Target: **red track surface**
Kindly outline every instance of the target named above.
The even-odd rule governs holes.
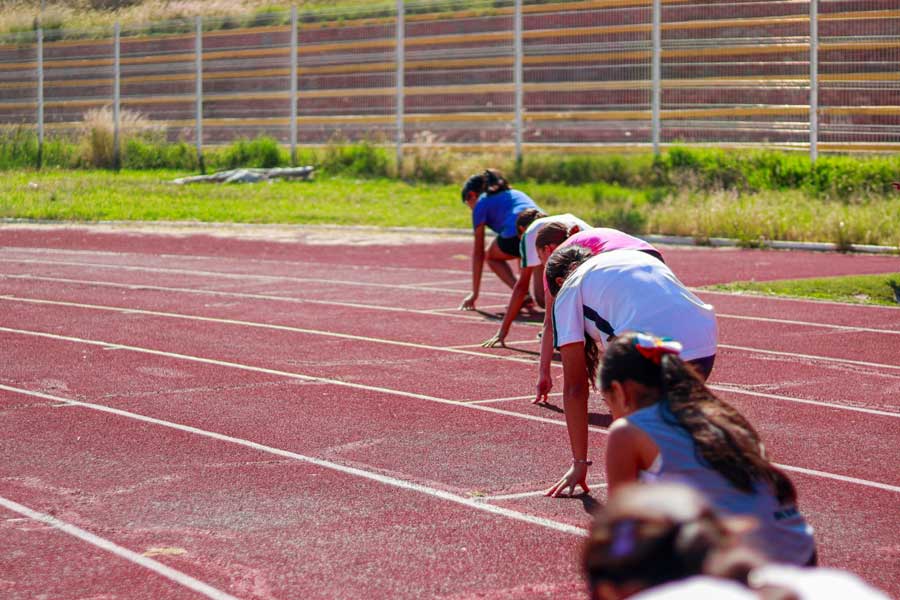
[[[589,523],[584,499],[547,499],[536,493],[560,476],[568,455],[562,411],[529,403],[534,377],[535,325],[515,324],[510,349],[483,350],[476,344],[492,334],[498,322],[453,310],[468,290],[468,241],[449,239],[408,247],[374,240],[376,245],[331,246],[194,236],[143,235],[62,229],[0,229],[0,458],[0,596],[13,598],[56,597],[189,598],[193,580],[215,588],[210,597],[273,598],[395,597],[500,598],[577,597],[583,588],[577,568],[578,530]],[[712,383],[757,425],[776,461],[790,469],[801,493],[801,507],[816,528],[822,564],[850,568],[894,595],[900,595],[900,467],[900,310],[707,294],[720,316],[721,348]],[[899,259],[807,253],[668,248],[664,253],[675,270],[690,286],[739,279],[900,271]],[[112,553],[9,508],[18,504],[117,544],[123,553]],[[602,463],[608,414],[596,399],[592,400],[592,457]],[[486,275],[482,307],[500,311],[507,293]],[[181,574],[173,577],[134,562],[125,551],[146,555]],[[603,502],[603,486],[592,495]]]

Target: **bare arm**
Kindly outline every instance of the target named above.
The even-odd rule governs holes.
[[[532,403],[547,402],[549,393],[553,386],[551,368],[553,352],[553,338],[554,334],[553,329],[552,314],[554,298],[547,293],[546,300],[546,305],[540,349],[539,374],[536,399]]]
[[[484,246],[485,236],[485,225],[482,224],[475,229],[474,234],[474,241],[472,257],[472,291],[463,301],[460,307],[461,310],[474,310],[476,301],[480,292],[480,287],[485,256],[485,250]]]
[[[588,466],[587,461],[588,441],[588,406],[589,386],[584,355],[584,342],[566,344],[560,348],[563,363],[564,379],[564,408],[573,459],[573,463],[562,479],[548,491],[548,495],[557,497],[568,488],[570,495],[574,493],[575,487],[580,485],[585,492],[589,491],[586,481]]]
[[[583,460],[587,458],[588,431],[588,408],[589,386],[586,364],[584,356],[584,342],[568,344],[560,348],[563,364],[564,380],[563,401],[573,460]]]
[[[622,485],[639,480],[640,469],[648,468],[652,461],[649,457],[654,456],[658,451],[653,443],[642,430],[619,418],[610,428],[607,444],[606,461],[606,469],[609,493],[611,494]]]

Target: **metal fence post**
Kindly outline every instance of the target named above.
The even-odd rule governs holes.
[[[523,137],[523,102],[524,98],[523,91],[523,29],[522,0],[515,0],[514,19],[514,75],[515,97],[515,115],[514,119],[515,139],[515,158],[517,167],[521,166],[523,155],[522,147]]]
[[[298,13],[296,5],[291,7],[291,35],[290,44],[291,48],[290,75],[291,79],[290,86],[290,144],[291,148],[290,153],[291,166],[297,166],[297,119],[298,67]]]
[[[44,53],[43,48],[43,28],[39,27],[37,33],[37,115],[38,145],[36,161],[36,169],[42,169],[44,143],[44,74],[43,57]]]
[[[203,64],[202,55],[203,51],[202,38],[203,30],[202,17],[198,15],[195,19],[195,126],[196,148],[198,163],[201,173],[206,173],[202,147],[203,139],[203,87],[202,70]]]
[[[405,9],[403,0],[396,0],[396,47],[395,51],[396,65],[396,153],[397,171],[398,177],[402,177],[403,169],[403,145],[405,136],[404,129],[404,104],[405,68]]]
[[[113,65],[114,71],[113,96],[113,167],[117,172],[121,166],[120,113],[120,25],[117,20],[114,25],[114,61]]]
[[[818,155],[818,96],[819,92],[818,71],[818,0],[810,0],[810,41],[809,48],[810,78],[809,115],[809,132],[810,158],[811,162],[816,162]]]
[[[658,156],[660,152],[661,124],[661,52],[662,48],[661,39],[661,0],[653,0],[652,13],[652,37],[651,74],[652,83],[651,100],[651,120],[653,153]]]

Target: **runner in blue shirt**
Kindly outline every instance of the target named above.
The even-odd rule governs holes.
[[[507,181],[498,170],[489,169],[484,172],[470,177],[462,188],[462,201],[468,205],[472,211],[474,234],[474,243],[472,259],[472,291],[463,301],[460,310],[474,310],[476,301],[479,295],[483,266],[486,259],[489,268],[505,283],[512,289],[517,280],[508,262],[520,258],[519,239],[516,223],[517,216],[526,209],[539,209],[532,199],[520,191],[511,189]],[[488,227],[498,235],[485,251],[485,227]]]

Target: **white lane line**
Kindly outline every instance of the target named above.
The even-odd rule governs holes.
[[[6,295],[0,295],[0,301],[16,302],[33,304],[59,306],[113,312],[123,314],[134,314],[240,326],[314,335],[419,349],[481,357],[493,357],[488,353],[394,340],[296,327],[239,320],[140,309],[40,299]],[[532,359],[511,356],[497,355],[495,359],[526,364],[535,364]]]
[[[586,535],[585,529],[533,515],[478,502],[472,499],[424,485],[305,455],[218,433],[97,404],[68,399],[0,384],[0,389],[57,401],[67,401],[82,407],[165,427],[249,448],[277,456],[293,459],[338,472],[362,478],[382,484],[426,495],[496,515],[574,535]]]
[[[803,404],[808,404],[818,406],[823,406],[834,409],[851,411],[890,417],[900,418],[900,412],[893,412],[861,407],[844,405],[820,401],[797,398],[781,395],[751,391],[742,388],[736,384],[708,384],[707,387],[716,391],[738,394]]]
[[[817,470],[787,465],[776,463],[773,464],[787,471],[794,472],[817,477],[825,477],[829,479],[866,486],[896,493],[900,493],[900,486],[887,484],[829,473]]]
[[[264,265],[275,265],[296,268],[301,268],[306,266],[323,267],[332,270],[336,268],[346,268],[352,270],[378,270],[419,273],[424,271],[430,273],[446,273],[448,277],[455,276],[464,277],[471,273],[467,270],[429,267],[425,268],[395,266],[382,264],[375,266],[333,263],[304,260],[280,260],[239,257],[228,260],[241,264],[250,263]],[[143,253],[139,253],[116,251],[82,250],[47,248],[5,247],[0,246],[0,251],[10,255],[19,252],[27,254],[50,255],[54,254],[99,257],[109,257],[145,259],[150,255]],[[222,257],[210,255],[170,254],[159,254],[160,258],[192,261],[222,263]],[[154,259],[158,255],[151,255]]]
[[[762,317],[716,313],[717,318],[753,321],[760,322],[767,322],[772,323],[829,329],[852,332],[860,332],[882,334],[900,335],[900,330],[883,329],[832,324],[828,323],[820,323],[796,320],[782,319]]]
[[[468,404],[484,404],[505,402],[510,401],[533,400],[536,396],[536,394],[530,394],[532,395],[498,398],[488,399],[468,402]],[[561,392],[553,392],[548,394],[548,396],[555,397],[560,397],[564,394]]]
[[[537,365],[536,359],[478,351],[466,350],[455,347],[434,346],[381,338],[366,337],[329,331],[307,329],[278,325],[165,312],[76,303],[0,295],[0,301],[4,301],[63,306],[128,314],[143,314],[152,316],[219,323],[238,326],[244,326],[347,339],[440,352],[447,352],[522,364]],[[804,403],[845,410],[895,417],[900,417],[898,414],[851,406],[847,406],[815,400],[803,400]],[[775,400],[798,401],[789,397],[757,393],[755,394]],[[490,403],[498,401],[497,399],[486,399],[477,401],[468,401],[467,404]],[[831,359],[827,357],[816,357],[816,360],[843,362],[843,359]],[[560,363],[552,362],[550,367],[563,368]],[[788,353],[779,353],[787,357],[799,356]],[[758,350],[765,353],[773,351]],[[893,368],[889,365],[878,365]],[[720,347],[730,347],[721,344]]]
[[[330,300],[318,300],[268,294],[262,294],[243,292],[235,292],[153,285],[136,283],[132,284],[95,280],[89,280],[17,274],[0,274],[0,280],[7,279],[71,284],[98,287],[106,287],[136,291],[151,291],[172,292],[233,298],[240,298],[256,300],[276,301],[300,304],[309,304],[403,313],[418,314],[430,316],[434,316],[436,311],[443,311],[447,309],[416,309],[401,307]],[[458,314],[447,314],[446,316],[482,323],[484,319],[480,316],[455,309]]]
[[[689,287],[688,289],[696,294],[708,294],[753,300],[771,300],[781,302],[801,303],[829,305],[857,308],[863,310],[872,310],[883,309],[891,311],[900,310],[900,307],[895,307],[883,305],[845,303],[836,301],[807,298],[802,298],[762,294],[756,294],[744,292],[732,292],[712,290],[704,287]]]
[[[340,301],[326,301],[262,294],[208,290],[139,284],[131,284],[103,281],[42,276],[27,274],[0,274],[0,279],[4,278],[90,285],[101,287],[114,287],[135,290],[152,290],[249,298],[253,299],[274,300],[301,303],[342,306],[353,308],[432,315],[439,313],[444,313],[457,318],[465,318],[481,322],[483,318],[473,316],[469,313],[459,311],[458,307],[423,309],[413,309],[390,306]],[[878,328],[765,317],[717,313],[717,318],[743,320],[829,329],[852,332],[859,332],[894,335],[900,335],[900,330]],[[506,309],[507,304],[493,304],[478,307],[484,310]],[[515,321],[517,325],[540,326],[540,323]],[[411,284],[413,288],[428,284]],[[257,277],[253,275],[245,275],[250,278]],[[117,268],[114,264],[108,268]],[[237,278],[246,276],[237,274]],[[468,346],[457,346],[463,348]]]
[[[819,362],[823,362],[863,366],[881,369],[893,369],[900,370],[900,364],[895,365],[893,364],[879,363],[813,355],[771,350],[724,344],[719,344],[719,348],[742,351],[757,354],[761,354],[786,357],[793,359],[804,359]]]
[[[127,265],[114,265],[103,263],[96,263],[65,261],[24,259],[10,259],[0,258],[0,262],[22,264],[31,264],[65,266],[70,266],[84,268],[109,269],[129,271],[210,277],[237,280],[280,281],[313,284],[322,286],[331,285],[338,285],[368,287],[414,291],[429,291],[456,295],[461,294],[461,290],[455,289],[432,287],[416,287],[412,285],[340,280],[336,279],[307,278],[277,275],[266,275],[247,273],[233,273],[227,272],[158,267],[151,267]],[[486,291],[481,291],[482,295],[507,297],[509,294]]]
[[[509,348],[514,348],[518,346],[538,344],[542,340],[533,337],[526,340],[505,341],[505,346]],[[447,348],[458,350],[463,350],[484,347],[481,343],[477,344],[470,344],[451,346]],[[525,322],[523,323],[514,323],[518,325],[541,325],[539,324]],[[495,348],[501,348],[504,346],[495,346]]]
[[[175,353],[97,340],[91,340],[48,333],[0,327],[0,331],[21,335],[44,338],[103,347],[108,350],[118,349],[182,360],[280,376],[296,379],[370,391],[468,408],[533,421],[566,427],[565,421],[500,409],[480,404],[446,399],[393,389],[354,383],[247,365],[203,357]],[[804,469],[797,471],[825,478],[854,483],[861,485],[900,492],[900,487],[839,475],[834,475],[826,472]],[[589,431],[607,435],[609,430],[589,425]],[[787,469],[802,469],[778,464]],[[0,384],[0,389],[7,387]]]
[[[217,600],[238,600],[234,597],[190,576],[165,565],[153,559],[134,552],[69,523],[60,520],[50,515],[38,512],[7,498],[0,497],[0,505],[11,511],[43,523],[128,561],[152,571],[171,581],[205,596]],[[0,386],[0,388],[12,391],[21,391],[7,386]]]
[[[476,309],[483,310],[494,310],[503,309],[507,308],[508,304],[496,304],[486,305],[478,304]],[[460,311],[459,306],[455,307],[439,308],[432,309],[428,312],[435,313],[446,313],[454,311]]]
[[[900,307],[895,307],[879,305],[851,304],[834,301],[720,291],[693,286],[688,288],[694,293],[718,295],[739,298],[746,298],[784,302],[824,304],[868,310],[883,309],[900,311]],[[116,268],[163,272],[181,272],[187,274],[195,274],[226,276],[221,272],[181,270],[124,265],[9,258],[0,258],[0,262],[43,264],[60,264],[74,266],[89,266],[99,268]],[[37,249],[0,247],[4,251],[14,250],[22,252],[76,254],[140,257],[147,255],[123,252],[79,251],[48,249]],[[349,265],[336,265],[311,261],[281,261],[254,259],[246,259],[243,263],[274,264],[297,267],[308,265],[327,267],[345,267]],[[205,261],[220,260],[219,257],[189,255],[165,254],[161,257],[184,260]],[[421,272],[422,269],[381,265],[376,269],[402,271]],[[372,283],[371,285],[386,287],[398,287],[404,289],[430,289],[415,287],[421,284],[401,285]],[[465,275],[466,271],[447,269],[435,269],[440,271]],[[465,290],[447,289],[435,289],[429,291],[438,291],[450,293],[458,293]],[[482,295],[509,296],[505,293],[482,291]],[[306,281],[302,279],[283,276],[268,276],[287,280]],[[367,285],[360,282],[334,281],[336,283]],[[234,274],[238,277],[260,277],[250,274],[244,275]],[[356,264],[351,268],[359,268]],[[367,269],[376,267],[363,267]]]
[[[546,495],[548,489],[546,489],[533,491],[507,494],[473,497],[477,502],[491,502],[513,500]],[[608,484],[604,482],[605,483],[588,483],[588,487],[592,490],[598,488],[606,488]]]
[[[426,282],[411,284],[413,287],[428,286],[454,285],[459,284],[470,284],[472,279],[461,279],[457,278],[457,279]],[[458,291],[465,293],[466,290],[462,289]]]
[[[565,427],[565,421],[481,405],[474,405],[469,402],[448,399],[394,389],[350,382],[255,366],[209,358],[182,354],[98,340],[94,340],[35,331],[16,329],[0,326],[0,331],[14,334],[102,347],[106,350],[123,350],[236,369],[290,378],[305,381],[332,385],[427,401],[509,416],[522,419]],[[606,429],[591,426],[589,430],[606,435]]]

